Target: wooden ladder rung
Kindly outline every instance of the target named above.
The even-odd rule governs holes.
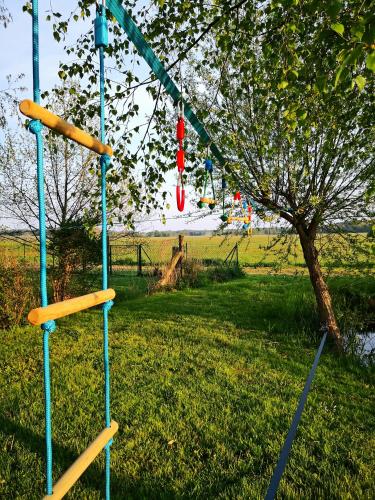
[[[40,325],[50,320],[53,320],[64,317],[69,315],[95,306],[106,302],[113,299],[117,293],[112,289],[106,289],[78,297],[31,310],[28,315],[28,321],[33,325]]]
[[[39,120],[46,126],[51,129],[101,155],[104,154],[111,156],[113,155],[113,151],[111,147],[102,143],[98,140],[86,132],[65,121],[45,108],[28,99],[22,101],[19,106],[20,111],[26,116],[35,120]]]
[[[78,458],[61,477],[56,483],[53,488],[53,493],[44,497],[44,500],[49,499],[59,500],[67,493],[98,455],[118,430],[118,425],[116,421],[111,421],[110,427],[104,429],[98,436]]]
[[[243,223],[248,223],[250,222],[250,218],[248,217],[229,217],[227,221],[229,224],[234,221],[245,222]]]

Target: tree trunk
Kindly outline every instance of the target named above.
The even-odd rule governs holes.
[[[322,326],[327,328],[329,336],[331,337],[335,344],[336,348],[341,352],[343,348],[343,340],[338,326],[336,321],[335,314],[333,309],[331,296],[327,285],[324,279],[318,257],[318,253],[315,247],[315,237],[311,235],[302,227],[297,227],[298,232],[305,260],[307,266],[309,271],[310,278],[315,294],[320,322]]]

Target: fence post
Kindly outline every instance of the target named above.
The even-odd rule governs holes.
[[[138,244],[137,249],[137,268],[138,266],[137,276],[142,276],[142,244]]]
[[[27,244],[23,243],[23,258],[25,262],[26,259],[26,245]]]
[[[236,266],[239,267],[239,257],[238,242],[236,245]]]
[[[110,272],[111,276],[113,274],[113,270],[112,253],[112,245],[110,245],[109,248],[110,252],[109,250],[109,258]]]

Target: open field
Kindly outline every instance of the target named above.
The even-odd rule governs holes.
[[[272,238],[265,235],[256,235],[249,238],[244,238],[236,236],[185,236],[184,241],[187,246],[187,256],[189,258],[208,263],[212,262],[217,263],[224,262],[229,253],[238,242],[239,249],[239,260],[242,265],[247,266],[271,266],[275,261],[275,255],[265,251],[265,248]],[[177,244],[177,238],[167,238],[154,237],[140,239],[152,262],[163,264],[170,260],[172,246]],[[289,258],[289,264],[302,266],[303,260],[302,252],[299,246],[296,249],[296,255]],[[129,242],[125,239],[119,239],[114,242],[114,245],[121,245]],[[135,253],[124,249],[123,252],[124,257],[128,252],[129,257],[134,259]],[[116,251],[114,254],[121,256],[121,247],[115,247]],[[280,244],[275,248],[280,249]]]
[[[189,498],[263,498],[317,347],[318,338],[310,332],[315,328],[314,300],[306,277],[254,276],[197,289],[145,296],[146,280],[113,276],[112,285],[119,293],[110,315],[110,337],[112,372],[112,416],[121,425],[112,449],[112,490],[114,499]],[[350,359],[338,359],[327,346],[323,353],[280,490],[280,498],[371,498],[374,490],[374,371]],[[35,499],[42,497],[44,476],[42,353],[42,336],[39,328],[19,327],[2,333],[0,356],[0,497]],[[53,411],[54,479],[58,478],[103,426],[103,392],[101,315],[98,309],[58,321],[58,329],[51,336]],[[100,499],[104,495],[103,453],[66,498]],[[331,284],[375,293],[373,280],[340,278]]]
[[[265,235],[255,235],[249,238],[244,238],[232,235],[227,237],[219,236],[186,236],[185,240],[188,258],[199,261],[206,265],[223,263],[231,250],[238,242],[238,249],[239,263],[243,266],[254,268],[269,268],[277,264],[279,258],[278,253],[282,252],[282,244],[276,244],[272,251],[265,250],[274,237]],[[150,238],[142,237],[137,239],[129,238],[111,239],[113,265],[125,265],[136,266],[137,260],[137,244],[141,243],[146,253],[143,254],[143,261],[146,266],[150,259],[153,265],[164,265],[168,263],[171,257],[172,247],[177,245],[177,240],[174,236],[169,238],[155,237]],[[0,250],[3,254],[15,257],[19,259],[24,259],[27,264],[37,266],[39,257],[37,245],[34,241],[32,247],[0,240]],[[305,266],[302,251],[296,238],[290,237],[289,241],[292,242],[290,256],[282,262],[281,268],[291,271],[296,270],[302,270]],[[375,254],[370,258],[362,258],[361,261],[370,269],[374,268]],[[346,268],[352,269],[351,256],[349,252],[346,263],[341,263],[337,269]],[[52,265],[53,260],[50,254],[47,262]],[[323,257],[322,264],[327,266],[327,262]]]

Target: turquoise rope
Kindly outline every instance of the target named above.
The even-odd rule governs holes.
[[[182,97],[181,93],[171,78],[161,62],[155,54],[149,44],[147,43],[138,27],[128,13],[123,7],[120,0],[107,0],[107,7],[127,34],[129,39],[132,41],[142,57],[143,57],[175,103],[181,101]],[[226,163],[225,159],[217,147],[212,141],[204,126],[197,117],[188,103],[184,99],[184,114],[191,124],[205,145],[209,145],[212,152],[223,167]]]
[[[102,290],[108,289],[108,265],[107,242],[107,218],[106,185],[106,173],[110,165],[110,157],[107,155],[102,155],[100,159],[101,171],[101,191],[102,213]],[[110,411],[110,375],[109,348],[108,315],[113,303],[112,301],[108,301],[103,306],[103,351],[104,375],[105,423],[106,427],[110,427],[111,418]],[[105,63],[104,46],[99,46],[100,72],[100,134],[101,142],[105,144]],[[111,440],[105,447],[105,466],[106,486],[105,491],[106,499],[110,500],[110,476]],[[105,17],[105,9],[102,5],[100,8],[100,15]]]
[[[33,58],[33,96],[34,102],[40,104],[40,87],[39,64],[39,25],[38,4],[38,0],[32,0],[32,36]]]
[[[40,298],[42,307],[48,306],[47,281],[47,262],[46,229],[45,200],[44,191],[44,173],[42,124],[36,120],[32,120],[29,125],[29,130],[36,136],[37,154],[37,184],[39,211],[39,236],[40,258]],[[43,362],[44,384],[45,420],[46,471],[46,491],[48,495],[52,494],[53,486],[53,476],[52,472],[53,466],[52,435],[51,410],[51,393],[50,370],[49,347],[49,336],[55,329],[55,325],[54,321],[50,321],[42,325],[43,335]],[[32,36],[33,58],[33,94],[34,102],[40,104],[40,84],[39,61],[39,17],[38,0],[32,0]]]
[[[48,306],[47,281],[47,252],[46,229],[45,199],[44,190],[44,172],[42,124],[37,120],[32,120],[29,125],[29,130],[36,136],[37,152],[37,176],[39,211],[40,266],[40,294],[42,307]],[[46,491],[48,496],[53,493],[53,463],[52,440],[51,405],[50,359],[49,354],[49,335],[54,331],[56,326],[54,321],[48,321],[42,325],[43,334],[43,361],[45,408],[46,473]],[[103,268],[102,272],[103,290],[108,288],[107,224],[106,193],[106,172],[110,163],[109,155],[102,155],[100,161],[101,166],[102,208],[102,246],[103,254],[102,258]],[[32,0],[32,28],[33,62],[33,92],[34,102],[40,103],[39,49],[39,23],[38,0]],[[110,382],[108,336],[108,313],[114,302],[108,301],[103,306],[103,349],[105,380],[105,419],[106,427],[110,427]],[[100,46],[100,99],[101,115],[100,119],[101,141],[105,143],[105,118],[104,99],[105,95],[104,74],[104,49]],[[105,446],[106,458],[106,499],[110,500],[110,450],[112,440]],[[104,8],[101,15],[105,15]]]
[[[105,143],[105,85],[104,62],[104,47],[99,47],[100,69],[100,137],[103,144]]]

